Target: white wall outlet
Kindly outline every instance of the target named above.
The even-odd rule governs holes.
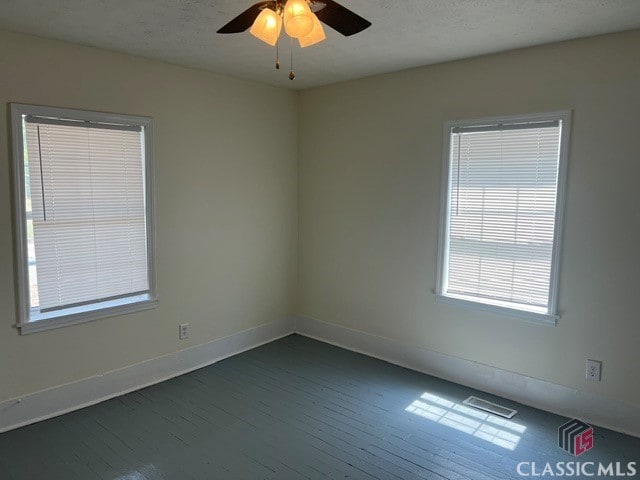
[[[188,339],[189,337],[189,323],[179,324],[179,339],[181,340]]]
[[[588,359],[586,362],[586,379],[592,381],[601,381],[602,362],[597,360]]]

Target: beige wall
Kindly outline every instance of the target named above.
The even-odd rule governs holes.
[[[562,43],[384,75],[302,92],[299,110],[299,193],[300,223],[299,310],[303,315],[587,391],[597,392],[640,407],[640,384],[638,373],[640,330],[638,295],[640,264],[640,156],[640,31]],[[431,290],[435,288],[443,123],[447,120],[562,110],[574,109],[568,173],[567,198],[560,276],[559,306],[562,316],[558,327],[544,326],[493,314],[436,303]],[[604,361],[602,384],[586,382],[584,372],[587,357]]]
[[[636,184],[640,174],[640,65],[634,52],[640,51],[640,30],[496,55],[391,74],[305,91],[299,97],[293,92],[119,54],[0,31],[0,97],[5,114],[0,117],[0,311],[0,401],[105,372],[282,318],[296,309],[297,224],[300,217],[299,312],[315,318],[588,391],[598,392],[640,407],[640,384],[632,367],[639,359],[640,322],[635,301],[640,265],[640,201]],[[8,101],[153,116],[155,124],[159,306],[153,310],[22,337],[11,327],[15,320],[7,112]],[[567,204],[559,299],[562,316],[558,327],[540,326],[496,315],[436,303],[431,292],[435,285],[443,122],[452,119],[569,109],[574,110],[567,190]],[[586,357],[604,360],[603,383],[586,383],[583,371]],[[177,340],[177,323],[191,322],[191,340]]]
[[[294,310],[296,298],[297,226],[296,146],[297,130],[297,93],[119,54],[0,31],[0,215],[0,401],[122,367],[283,318]],[[13,327],[15,319],[10,192],[7,101],[151,116],[154,120],[157,197],[157,227],[159,306],[153,310],[20,337]],[[177,337],[177,324],[189,321],[192,339],[180,342]]]

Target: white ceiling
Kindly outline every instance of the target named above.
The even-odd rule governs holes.
[[[274,70],[275,50],[248,34],[218,35],[215,31],[258,0],[0,0],[0,28],[133,54],[186,66],[195,67],[275,85],[299,89],[440,62],[557,41],[631,29],[640,28],[640,0],[337,0],[342,4],[372,22],[372,27],[352,37],[344,37],[327,27],[327,41],[305,49],[294,48],[294,69],[298,76],[293,82],[288,79],[289,41],[281,42],[281,71]]]

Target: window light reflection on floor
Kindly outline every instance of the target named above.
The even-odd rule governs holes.
[[[116,478],[113,480],[146,480],[152,478],[166,478],[165,474],[153,464],[146,464],[138,468]]]
[[[509,450],[515,450],[526,427],[513,421],[483,412],[426,392],[419,399],[415,401],[404,410],[408,412],[468,434]]]

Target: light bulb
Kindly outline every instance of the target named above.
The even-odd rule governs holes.
[[[284,8],[284,23],[287,34],[292,37],[300,39],[310,34],[313,29],[314,24],[313,19],[314,15],[305,0],[288,0]]]
[[[280,15],[268,8],[264,8],[254,22],[250,30],[250,33],[257,38],[272,46],[275,45],[280,34],[282,26],[282,19]]]
[[[299,39],[299,43],[302,48],[313,45],[322,41],[326,39],[326,36],[324,30],[320,21],[314,13],[313,15],[313,28],[311,32],[306,36]]]

